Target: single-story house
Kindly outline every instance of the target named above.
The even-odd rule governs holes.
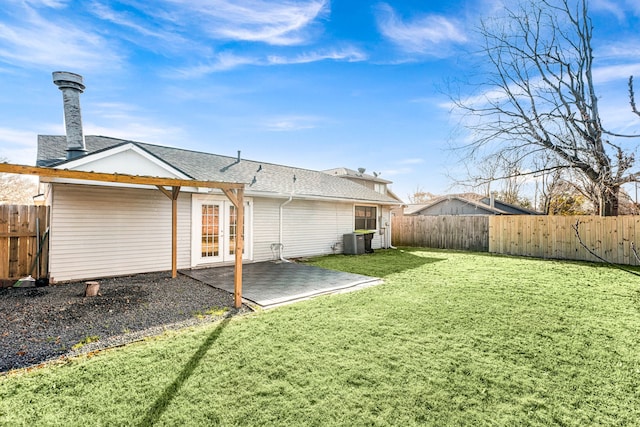
[[[404,208],[404,215],[411,216],[425,215],[429,216],[446,215],[540,215],[540,213],[532,210],[497,200],[491,197],[473,197],[476,195],[448,195],[435,198],[427,203],[421,204],[411,204]]]
[[[342,252],[343,235],[360,228],[375,231],[372,248],[390,247],[391,243],[391,209],[398,204],[397,200],[351,181],[322,172],[242,158],[241,153],[233,157],[100,136],[83,136],[78,96],[84,89],[81,76],[72,73],[54,72],[54,81],[63,92],[67,134],[60,136],[38,135],[37,166],[80,171],[244,184],[244,241],[243,262],[254,262],[329,254]],[[53,177],[44,184],[46,203],[50,205],[49,262],[50,281],[55,282],[168,270],[172,268],[172,201],[154,186],[116,182],[102,182]],[[183,186],[177,196],[177,269],[233,264],[235,259],[236,209],[221,189]]]

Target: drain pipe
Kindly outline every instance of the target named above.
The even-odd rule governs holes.
[[[291,262],[291,261],[283,257],[283,251],[284,247],[283,242],[283,215],[284,207],[292,201],[295,189],[293,189],[287,200],[280,204],[279,209],[279,243],[278,241],[279,249],[279,259],[284,262]],[[294,176],[293,180],[295,185],[296,176]]]

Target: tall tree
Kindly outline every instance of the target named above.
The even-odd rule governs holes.
[[[12,174],[0,174],[0,203],[11,204],[34,204],[33,197],[38,194],[38,187],[37,182],[29,178],[23,176]]]
[[[13,174],[8,174],[0,173],[0,203],[7,204],[34,204],[33,197],[38,194],[38,185],[36,181],[29,177]],[[0,158],[0,164],[8,161],[4,158]]]
[[[506,9],[503,17],[483,21],[478,29],[483,40],[482,55],[490,65],[480,98],[454,99],[455,104],[465,113],[464,123],[472,132],[474,140],[468,147],[472,156],[488,151],[499,157],[509,157],[513,153],[524,160],[550,154],[554,160],[551,170],[568,169],[584,178],[593,189],[592,200],[600,215],[617,215],[620,190],[623,184],[640,180],[640,173],[633,170],[635,163],[634,148],[625,148],[613,140],[635,136],[616,134],[605,129],[602,123],[593,76],[594,57],[592,48],[593,28],[588,12],[588,0],[525,0],[515,9]],[[633,101],[633,86],[630,80],[630,93]]]

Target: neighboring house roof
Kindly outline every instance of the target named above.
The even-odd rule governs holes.
[[[470,212],[465,214],[488,215],[502,215],[508,213],[496,208],[491,208],[490,206],[480,202],[471,200],[455,195],[437,197],[425,204],[410,205],[404,209],[404,215],[438,214],[445,215],[455,214],[452,212],[448,214],[448,210],[444,207],[445,205],[458,206],[464,206],[468,208]]]
[[[495,200],[492,208],[490,198],[479,196],[473,193],[459,195],[448,195],[435,198],[426,203],[408,205],[404,210],[404,215],[447,215],[451,214],[482,215],[539,215],[542,213],[493,199]],[[465,213],[457,213],[461,211]]]
[[[529,209],[519,206],[511,204],[495,199],[494,200],[494,206],[499,209],[509,214],[522,215],[542,215],[542,213],[534,210]],[[490,205],[490,198],[485,197],[480,200],[483,204]]]
[[[218,155],[101,136],[92,136],[86,135],[85,140],[87,155],[82,160],[102,155],[125,145],[129,145],[145,152],[164,163],[173,170],[195,180],[246,183],[245,194],[266,195],[288,195],[293,193],[296,197],[342,199],[389,204],[398,204],[397,200],[364,187],[356,183],[317,171],[243,159],[236,157]],[[66,161],[66,136],[38,135],[37,166],[59,167],[72,162],[79,162],[78,158]]]

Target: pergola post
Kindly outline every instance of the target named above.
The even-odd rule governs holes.
[[[161,186],[157,186],[158,189],[169,198],[171,199],[172,203],[172,278],[177,278],[177,201],[180,191],[181,186],[176,186],[172,187],[170,192]]]
[[[240,308],[242,304],[242,266],[244,242],[244,188],[238,188],[234,190],[224,189],[223,190],[225,194],[236,208],[236,227],[235,250],[234,277],[234,305],[236,309]]]

